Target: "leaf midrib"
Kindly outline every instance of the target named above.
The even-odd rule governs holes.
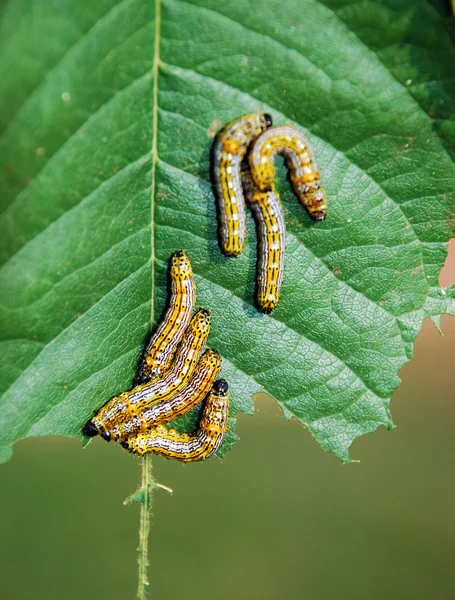
[[[158,96],[159,88],[158,84],[159,78],[161,39],[161,0],[155,0],[155,29],[154,50],[153,65],[152,69],[153,77],[153,104],[152,108],[153,112],[152,125],[152,147],[151,151],[152,159],[151,188],[151,213],[150,217],[151,241],[151,255],[150,259],[151,267],[151,309],[150,322],[152,326],[155,321],[155,265],[156,261],[155,248],[155,215],[156,193],[156,167],[158,160],[158,113],[159,109]]]

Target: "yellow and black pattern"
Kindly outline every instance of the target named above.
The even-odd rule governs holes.
[[[262,133],[271,123],[271,117],[266,114],[248,114],[228,124],[216,138],[213,153],[214,157],[213,172],[218,198],[219,228],[222,250],[228,256],[236,256],[241,253],[244,246],[246,235],[246,223],[245,206],[240,173],[242,161],[252,141]]]
[[[290,173],[291,184],[295,193],[311,218],[317,221],[325,219],[327,212],[327,200],[325,192],[321,185],[320,174],[311,144],[306,137],[292,126],[286,125],[279,127],[274,127],[266,131],[255,140],[248,155],[251,175],[258,189],[263,192],[275,190],[275,168],[274,163],[275,157],[279,154],[284,156]]]
[[[204,460],[212,456],[220,447],[228,427],[229,404],[228,383],[221,379],[214,383],[210,392],[206,399],[201,420],[197,432],[193,435],[178,432],[174,429],[169,429],[163,425],[159,425],[135,436],[130,437],[125,441],[121,445],[130,452],[141,456],[150,452],[172,459],[176,459],[182,462],[192,462]]]
[[[195,371],[185,387],[165,400],[157,399],[147,403],[145,408],[136,412],[127,420],[117,422],[109,431],[112,441],[122,441],[140,432],[146,432],[157,424],[171,421],[190,410],[205,399],[216,379],[221,369],[221,357],[216,350],[208,349],[202,356]]]
[[[111,428],[119,423],[129,421],[141,411],[153,403],[166,401],[178,393],[186,386],[197,367],[210,330],[210,311],[202,307],[193,316],[175,355],[175,359],[162,378],[157,378],[135,387],[130,392],[124,392],[107,403],[91,421],[99,431],[110,433]]]
[[[139,454],[151,452],[186,462],[201,460],[210,456],[221,446],[226,432],[229,409],[228,384],[223,380],[215,380],[221,371],[221,357],[216,350],[204,349],[210,330],[210,309],[200,308],[181,332],[181,323],[191,317],[191,309],[187,317],[188,305],[194,302],[196,292],[190,262],[183,251],[173,252],[171,262],[171,302],[165,317],[147,349],[148,356],[159,357],[160,366],[167,347],[164,341],[168,339],[172,347],[160,376],[154,376],[149,372],[143,370],[142,375],[147,381],[112,399],[103,406],[94,417],[85,424],[82,430],[89,437],[99,435],[106,441],[118,441],[132,452]],[[204,402],[204,409],[198,432],[194,435],[180,434],[164,425],[195,407],[199,402]],[[186,296],[186,301],[178,301],[177,296]],[[144,442],[150,438],[154,442]]]
[[[219,227],[222,251],[229,256],[236,256],[243,250],[246,234],[245,198],[250,206],[257,225],[258,249],[256,297],[258,308],[265,313],[270,313],[278,303],[283,276],[285,245],[285,222],[281,202],[275,187],[275,158],[277,154],[284,155],[289,172],[292,188],[311,218],[316,221],[323,221],[327,214],[327,200],[325,191],[321,184],[320,174],[311,144],[303,134],[290,125],[272,127],[272,117],[267,114],[262,115],[248,114],[229,124],[216,138],[214,148],[214,174],[217,190],[219,213]]]
[[[171,290],[168,310],[148,344],[145,353],[140,373],[141,379],[150,379],[161,376],[168,366],[191,318],[196,298],[196,288],[190,261],[184,251],[177,251],[172,254],[170,270]]]
[[[247,201],[251,209],[256,222],[258,238],[258,251],[257,266],[256,297],[259,309],[263,312],[269,314],[276,306],[279,299],[284,269],[284,258],[286,243],[286,233],[283,209],[278,195],[275,191],[261,192],[256,188],[248,171],[242,169],[242,180]]]

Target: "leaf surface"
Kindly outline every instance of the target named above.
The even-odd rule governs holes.
[[[1,259],[0,350],[0,460],[8,459],[14,442],[24,437],[56,434],[73,437],[96,409],[114,395],[130,387],[145,336],[166,305],[166,264],[173,249],[186,248],[195,270],[199,303],[214,310],[210,344],[223,355],[223,372],[232,390],[231,427],[224,451],[236,440],[233,431],[237,412],[253,412],[252,394],[263,389],[275,397],[287,416],[300,418],[324,447],[346,462],[352,440],[383,425],[392,427],[388,401],[399,382],[398,371],[411,357],[414,340],[426,315],[438,322],[441,313],[454,313],[453,289],[439,290],[438,279],[453,229],[455,124],[452,32],[441,2],[310,0],[281,3],[262,0],[256,3],[166,0],[76,1],[30,3],[24,0],[5,4],[0,22],[0,145]],[[255,227],[250,217],[247,250],[237,259],[225,259],[218,249],[215,204],[209,176],[211,146],[215,132],[231,119],[256,110],[271,112],[275,123],[292,123],[306,133],[313,143],[329,199],[329,216],[323,223],[311,223],[289,189],[283,164],[279,164],[279,189],[286,211],[288,241],[282,299],[272,316],[260,315],[253,306],[256,253]],[[197,418],[197,410],[178,423],[191,429]]]

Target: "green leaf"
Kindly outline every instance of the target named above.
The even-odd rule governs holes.
[[[352,440],[381,426],[392,427],[388,400],[400,381],[397,372],[411,358],[414,341],[424,318],[454,312],[454,290],[439,290],[438,279],[453,228],[455,123],[452,31],[442,2],[395,0],[328,0],[235,2],[160,0],[42,1],[12,0],[2,7],[0,30],[0,148],[2,213],[0,335],[1,392],[0,460],[10,457],[12,444],[23,437],[55,434],[72,437],[99,406],[131,385],[143,341],[166,302],[166,265],[172,249],[186,248],[195,270],[199,302],[214,309],[210,345],[223,353],[223,373],[232,388],[231,428],[224,451],[235,441],[233,429],[238,411],[252,413],[251,393],[266,389],[286,412],[304,422],[323,447],[346,461]],[[282,300],[272,316],[258,314],[253,305],[256,253],[255,227],[250,218],[247,250],[237,259],[225,259],[218,250],[215,204],[209,176],[209,156],[214,134],[225,122],[257,109],[270,111],[276,123],[291,122],[312,139],[329,199],[329,215],[325,223],[311,223],[288,188],[283,164],[279,169],[279,188],[287,215],[288,242]],[[182,427],[194,426],[198,411],[179,422]]]

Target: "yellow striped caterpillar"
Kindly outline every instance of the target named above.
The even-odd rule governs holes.
[[[169,364],[191,318],[196,298],[196,290],[190,262],[184,251],[175,251],[171,257],[170,275],[171,283],[171,294],[168,308],[162,321],[147,345],[142,366],[140,372],[140,378],[144,381],[161,376]]]
[[[201,307],[192,318],[175,355],[175,358],[170,367],[164,374],[162,378],[156,378],[146,383],[134,387],[131,391],[123,393],[112,399],[100,409],[96,416],[84,426],[83,431],[86,435],[93,436],[100,434],[107,442],[111,439],[110,430],[119,423],[130,421],[139,412],[154,402],[167,400],[185,388],[196,369],[210,330],[210,310]]]
[[[226,433],[229,408],[228,384],[223,380],[215,381],[221,369],[221,358],[217,351],[209,349],[202,354],[210,329],[210,310],[203,308],[199,309],[188,324],[196,293],[190,262],[183,251],[173,253],[171,261],[171,297],[169,309],[147,347],[145,360],[142,366],[142,376],[149,380],[107,402],[83,428],[83,433],[91,437],[99,434],[107,441],[120,441],[129,451],[140,455],[151,452],[186,462],[202,460],[209,457],[219,449]],[[198,431],[195,435],[180,434],[174,429],[169,429],[163,425],[190,410],[205,399],[205,403]]]
[[[146,432],[132,436],[122,442],[122,446],[130,452],[141,456],[147,453],[152,453],[184,462],[192,462],[206,459],[213,455],[220,447],[228,427],[229,404],[228,385],[226,381],[221,379],[214,383],[211,390],[206,399],[198,430],[194,436],[186,433],[180,434],[174,429],[169,429],[160,424]]]
[[[275,170],[274,161],[277,154],[285,156],[287,166],[290,172],[290,179],[294,191],[312,219],[319,221],[325,219],[327,212],[327,202],[325,192],[321,185],[320,176],[313,150],[307,138],[300,132],[289,125],[274,127],[264,132],[253,142],[248,158],[252,177],[259,190],[263,192],[274,191]]]
[[[187,412],[205,399],[221,369],[221,358],[217,351],[209,349],[202,356],[195,371],[185,387],[168,399],[164,401],[160,399],[153,401],[126,421],[118,422],[109,431],[110,439],[116,441],[122,441],[140,432],[146,432],[157,424],[171,421],[180,415]]]
[[[266,314],[270,313],[275,308],[279,298],[284,268],[284,256],[286,241],[285,224],[282,205],[278,195],[275,191],[261,192],[256,188],[247,169],[242,169],[242,181],[246,198],[255,218],[259,240],[258,245],[256,296],[259,309]]]
[[[274,161],[277,154],[284,155],[290,174],[290,180],[294,191],[312,219],[322,221],[327,215],[327,199],[320,180],[320,175],[313,150],[307,138],[290,125],[272,127],[271,115],[254,115],[245,115],[227,126],[218,136],[214,145],[214,162],[213,169],[218,198],[221,246],[224,253],[236,257],[243,249],[246,233],[244,194],[250,206],[257,225],[258,242],[258,258],[256,296],[259,309],[265,313],[270,313],[278,302],[283,275],[285,242],[285,224],[281,202],[275,188],[275,170]]]
[[[218,197],[219,229],[222,251],[228,256],[237,256],[242,250],[245,242],[246,232],[246,220],[243,194],[240,174],[241,164],[251,142],[263,131],[273,123],[269,114],[248,114],[228,124],[216,138],[213,150],[214,159],[213,166],[213,173]]]

